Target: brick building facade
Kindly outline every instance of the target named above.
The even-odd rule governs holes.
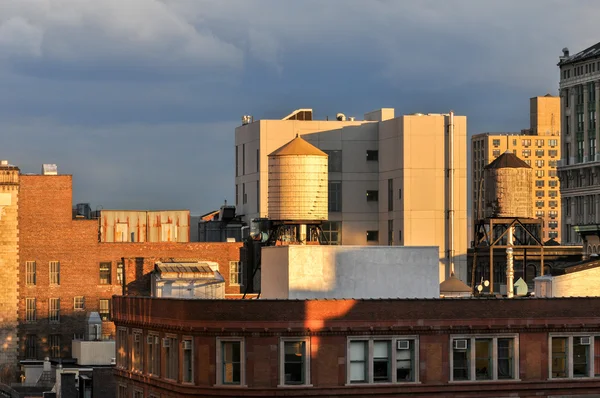
[[[189,397],[297,396],[356,397],[410,396],[481,397],[584,396],[598,393],[600,381],[600,298],[535,299],[531,298],[510,299],[350,300],[191,300],[132,297],[114,297],[113,317],[117,330],[117,397],[150,397],[154,398]]]
[[[83,334],[86,314],[91,311],[99,311],[106,321],[103,325],[103,333],[106,338],[114,336],[114,328],[109,316],[112,296],[121,294],[150,295],[150,273],[157,261],[210,261],[217,262],[226,284],[226,293],[235,296],[240,294],[241,286],[229,283],[229,262],[238,262],[241,243],[180,243],[176,242],[136,243],[99,243],[99,220],[72,219],[72,175],[20,175],[18,218],[19,228],[19,288],[18,315],[19,357],[23,359],[69,357],[72,338]]]

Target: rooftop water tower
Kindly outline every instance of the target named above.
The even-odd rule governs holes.
[[[270,244],[305,244],[309,242],[318,242],[321,238],[321,224],[328,219],[328,155],[297,135],[293,140],[268,155],[268,213],[271,226],[269,237]]]
[[[494,293],[494,249],[506,249],[506,293],[508,297],[513,297],[514,277],[514,249],[522,251],[525,257],[527,248],[539,247],[541,255],[541,269],[543,269],[543,244],[541,240],[542,220],[534,218],[533,207],[533,171],[530,166],[510,151],[507,151],[485,167],[484,181],[485,185],[483,202],[479,197],[476,204],[477,218],[475,222],[473,248],[474,252],[471,279],[472,287],[478,278],[489,280],[489,294]],[[477,255],[483,252],[489,256],[489,271],[481,268],[477,276]],[[525,271],[523,266],[523,279],[525,276]],[[523,265],[527,261],[523,257]]]

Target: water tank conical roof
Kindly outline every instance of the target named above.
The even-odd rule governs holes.
[[[462,281],[452,274],[449,278],[440,283],[440,295],[447,297],[461,297],[470,296],[472,293],[472,289]]]
[[[513,168],[531,168],[527,163],[519,158],[513,153],[509,151],[507,151],[501,155],[485,167],[485,169]]]
[[[272,152],[269,156],[309,155],[312,156],[327,156],[327,154],[306,141],[297,135],[295,138],[286,144]]]

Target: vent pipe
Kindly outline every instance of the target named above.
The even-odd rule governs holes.
[[[447,262],[450,275],[455,274],[454,253],[455,255],[454,244],[454,212],[455,214],[454,207],[454,112],[450,111],[449,115],[448,136],[448,170],[447,174],[448,182],[448,198],[449,196],[448,205],[448,241]]]

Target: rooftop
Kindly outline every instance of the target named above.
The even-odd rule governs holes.
[[[600,42],[579,52],[572,56],[561,56],[560,62],[557,65],[562,66],[582,61],[598,57],[600,57]]]

